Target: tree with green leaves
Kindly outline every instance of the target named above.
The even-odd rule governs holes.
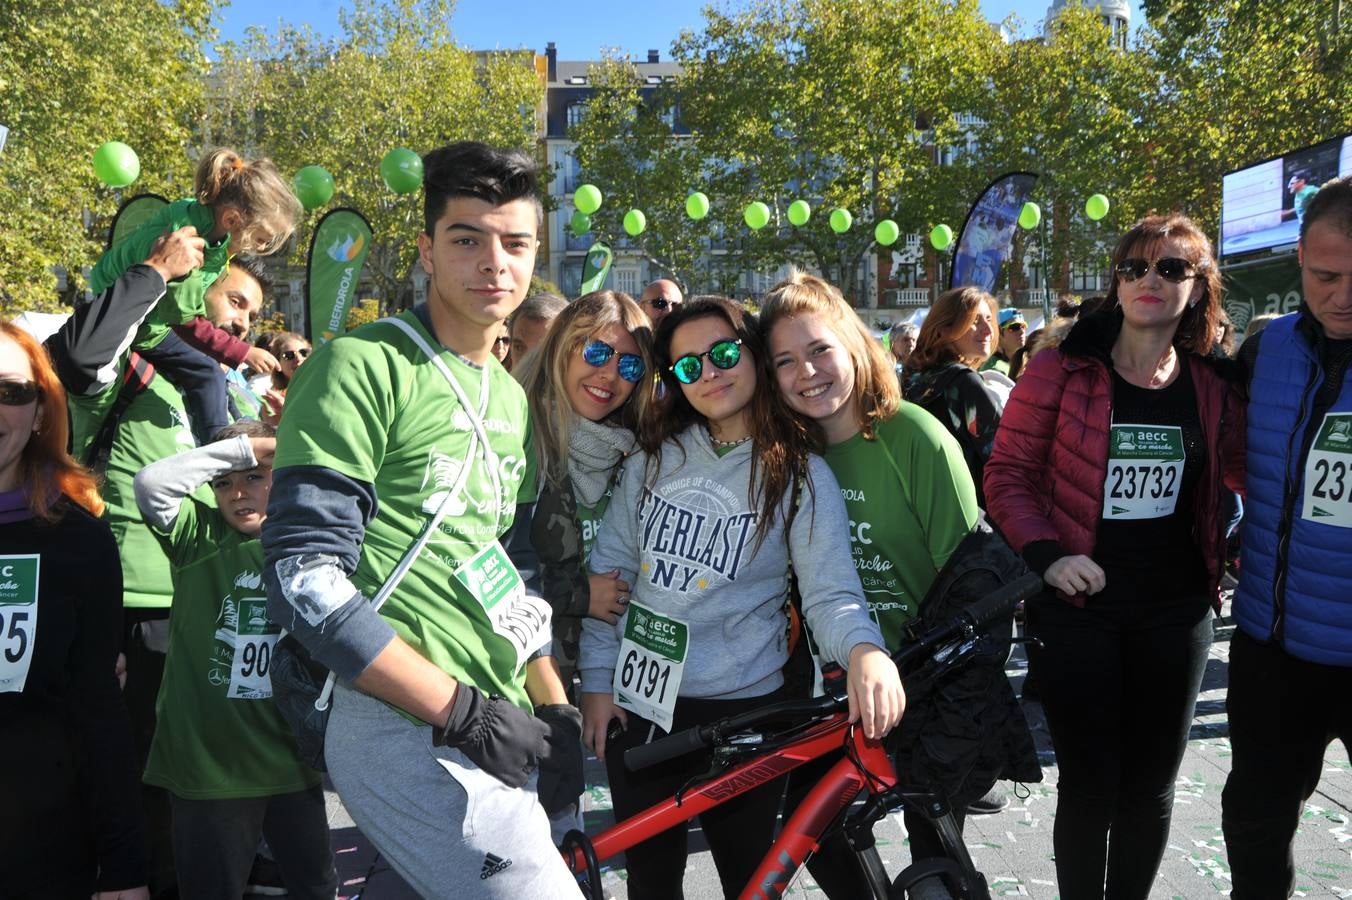
[[[1145,9],[1150,26],[1144,38],[1157,81],[1142,114],[1142,133],[1163,162],[1142,185],[1141,204],[1159,209],[1182,208],[1213,234],[1218,228],[1222,173],[1346,133],[1352,123],[1352,29],[1339,0],[1147,0]]]
[[[502,146],[534,148],[542,87],[530,53],[475,53],[456,44],[450,26],[453,0],[360,0],[340,15],[340,36],[325,40],[307,29],[284,27],[273,35],[253,28],[244,44],[223,46],[204,132],[214,143],[240,143],[273,159],[284,172],[292,173],[306,165],[321,165],[335,177],[336,189],[331,205],[353,205],[370,220],[374,235],[365,268],[386,308],[405,304],[407,277],[416,257],[415,235],[422,230],[421,192],[396,196],[378,174],[381,157],[398,146],[422,153],[455,140],[475,139]],[[292,260],[300,265],[319,213],[313,213],[299,231]]]
[[[665,84],[645,96],[645,82],[634,65],[624,59],[611,57],[589,68],[588,82],[595,87],[581,119],[568,131],[583,178],[604,186],[605,203],[591,218],[592,235],[618,249],[631,249],[649,262],[653,269],[679,282],[687,292],[694,286],[707,283],[708,250],[715,231],[713,220],[692,220],[685,212],[686,195],[702,187],[704,160],[696,140],[673,131],[679,95],[673,85]],[[631,207],[643,211],[648,227],[633,239],[623,231],[623,218]]]
[[[1070,265],[1093,271],[1107,268],[1103,248],[1143,211],[1137,188],[1161,163],[1140,126],[1140,115],[1155,82],[1145,54],[1135,46],[1124,50],[1114,47],[1109,29],[1094,10],[1070,5],[1053,22],[1049,39],[1016,40],[1006,47],[990,73],[990,87],[976,111],[984,122],[977,130],[980,156],[991,177],[1003,171],[1026,170],[1040,174],[1033,199],[1043,207],[1046,262],[1051,286],[1065,288],[1064,274]],[[1088,196],[1102,192],[1112,199],[1110,215],[1099,223],[1087,219],[1084,206]],[[1020,235],[1018,250],[1034,246],[1026,235]]]
[[[961,215],[981,175],[965,161],[945,167],[936,166],[936,149],[962,144],[967,127],[961,117],[975,109],[1000,41],[973,0],[899,0],[882,4],[865,0],[795,0],[757,3],[738,14],[709,9],[703,31],[683,33],[673,48],[685,71],[680,82],[683,116],[712,165],[709,194],[718,200],[724,227],[759,270],[786,262],[804,263],[824,272],[858,302],[865,288],[860,272],[877,248],[872,227],[885,217],[895,220],[906,234]],[[759,199],[773,210],[770,227],[750,233],[740,221],[744,205]],[[809,224],[796,228],[786,220],[787,205],[801,197],[816,210]],[[840,235],[827,227],[828,212],[840,206],[853,213],[854,227]]]
[[[0,122],[11,130],[0,158],[0,310],[8,315],[26,309],[55,309],[63,298],[68,304],[83,285],[78,273],[101,254],[111,219],[123,199],[148,190],[176,198],[191,193],[191,164],[186,152],[202,110],[207,61],[201,46],[213,36],[210,0],[27,0],[0,4]],[[92,154],[101,143],[120,139],[135,149],[141,162],[141,178],[125,190],[113,190],[100,184],[93,173]],[[57,294],[56,268],[71,272],[64,298]]]

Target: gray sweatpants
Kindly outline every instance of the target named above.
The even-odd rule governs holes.
[[[512,789],[479,768],[455,748],[433,747],[431,726],[416,726],[384,704],[340,683],[335,691],[326,736],[325,758],[332,781],[354,822],[399,873],[423,898],[457,900],[520,900],[576,900],[582,894],[550,837],[550,825],[536,795],[536,775],[521,789]]]

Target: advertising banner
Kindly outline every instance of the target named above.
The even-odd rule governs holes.
[[[1252,317],[1266,313],[1285,314],[1297,310],[1301,300],[1301,283],[1300,270],[1295,254],[1288,254],[1262,263],[1222,268],[1225,291],[1224,307],[1237,333],[1243,335]]]
[[[356,209],[338,208],[327,213],[316,226],[310,247],[306,288],[306,336],[316,346],[328,342],[342,332],[357,290],[364,261],[371,245],[372,231],[368,222]]]
[[[602,289],[608,276],[613,260],[613,253],[607,245],[597,242],[589,249],[585,258],[579,296]]]
[[[1038,175],[1026,172],[1013,172],[1001,176],[993,181],[980,196],[968,214],[958,238],[948,288],[973,286],[990,293],[994,292],[1000,269],[1010,255],[1017,221],[1023,206],[1030,198]]]

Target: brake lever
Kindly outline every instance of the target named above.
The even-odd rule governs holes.
[[[1011,638],[1010,645],[1026,645],[1034,647],[1038,649],[1043,649],[1045,645],[1043,641],[1039,638],[1025,635]]]

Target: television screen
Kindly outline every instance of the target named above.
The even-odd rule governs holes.
[[[1222,191],[1221,256],[1231,256],[1296,243],[1305,207],[1320,185],[1333,178],[1352,173],[1352,134],[1299,149],[1280,157],[1224,174]]]

